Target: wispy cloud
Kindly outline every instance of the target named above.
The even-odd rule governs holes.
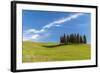
[[[30,29],[25,32],[27,33],[33,33],[31,32],[36,33],[41,33],[45,31],[44,29],[38,30],[34,29]]]
[[[44,40],[42,39],[44,39],[50,35],[51,34],[45,33],[41,34],[34,34],[29,36],[25,36],[24,34],[23,39],[23,41],[31,41],[38,42],[39,40],[39,42]]]
[[[78,17],[84,14],[82,13],[78,13],[73,15],[72,15],[68,17],[62,18],[58,20],[54,21],[49,24],[44,26],[43,29],[50,28],[54,26],[61,26],[62,23],[70,21],[77,18]]]
[[[37,39],[42,35],[39,34],[45,34],[43,33],[47,31],[46,30],[51,28],[52,27],[58,27],[62,26],[63,23],[68,22],[77,18],[82,15],[84,14],[82,13],[78,13],[71,15],[64,18],[62,18],[58,20],[56,20],[42,27],[42,29],[38,30],[34,29],[30,29],[25,32],[25,34],[33,33],[31,34],[33,34],[30,38],[30,39],[34,39],[32,40]]]
[[[36,35],[32,35],[31,39],[32,37],[32,39],[36,39],[40,37],[40,35],[38,34],[34,34]]]
[[[33,41],[31,40],[37,41],[40,37],[40,35],[38,34],[34,34],[32,35],[28,34],[31,36],[24,35],[23,37],[23,41]]]

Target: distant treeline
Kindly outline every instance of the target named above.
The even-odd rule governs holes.
[[[68,35],[64,34],[64,35],[60,37],[60,44],[86,44],[87,42],[86,35],[83,35],[83,36],[78,33],[76,34],[70,34]]]

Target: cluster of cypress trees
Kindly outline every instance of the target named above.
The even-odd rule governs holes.
[[[64,35],[60,37],[60,44],[86,44],[87,42],[86,36],[85,35],[81,36],[83,35],[79,35],[79,32],[78,34],[74,34],[66,35],[64,33]]]

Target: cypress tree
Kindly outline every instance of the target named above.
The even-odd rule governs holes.
[[[62,37],[60,37],[60,43],[62,43]]]
[[[69,44],[69,39],[70,41],[69,35],[67,35],[67,44]]]
[[[84,39],[83,43],[86,44],[87,42],[86,36],[84,34],[83,39]]]
[[[62,42],[64,45],[64,37],[62,37]]]
[[[68,44],[67,36],[65,36],[65,44]]]
[[[70,34],[70,43],[73,43],[73,34]]]
[[[64,43],[65,45],[66,43],[66,37],[65,33],[63,37]]]
[[[74,34],[74,42],[76,45],[77,41],[77,34]]]
[[[71,38],[73,44],[74,42],[74,34],[72,34],[72,40]]]
[[[69,43],[71,43],[72,39],[71,41],[72,38],[70,33],[69,38]]]
[[[81,35],[80,37],[80,43],[82,43],[83,42],[82,37]]]
[[[79,43],[80,43],[80,39],[79,34],[78,32],[76,39],[76,42]]]

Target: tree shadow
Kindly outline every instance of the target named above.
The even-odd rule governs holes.
[[[58,44],[56,45],[42,45],[42,47],[51,48],[57,47],[65,45],[66,44]]]

